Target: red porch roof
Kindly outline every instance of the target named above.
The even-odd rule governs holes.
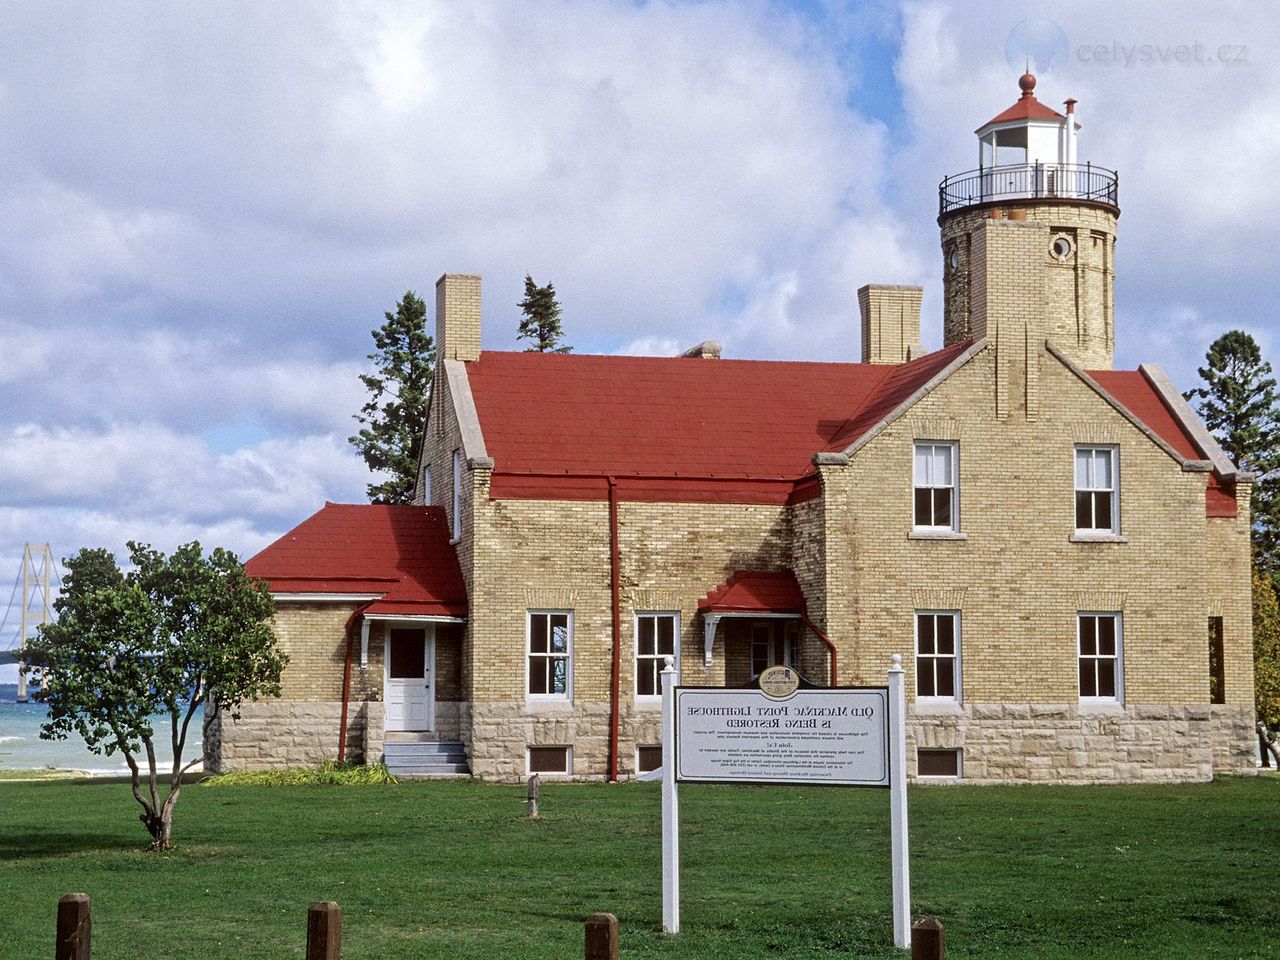
[[[467,597],[443,508],[396,505],[358,505],[326,503],[323,508],[246,562],[248,574],[267,580],[274,593],[325,593],[380,597],[366,609],[367,614],[407,615],[466,616]]]
[[[767,572],[738,571],[698,602],[699,613],[788,613],[803,615],[806,611],[805,597],[793,572],[788,570]]]

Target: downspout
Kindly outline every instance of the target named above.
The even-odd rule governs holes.
[[[836,688],[838,675],[837,664],[837,650],[834,644],[823,631],[818,628],[810,619],[806,612],[801,612],[802,623],[810,630],[829,648],[831,659],[831,687]]]
[[[610,551],[610,576],[612,619],[612,665],[611,674],[609,748],[608,766],[610,782],[617,782],[619,761],[620,691],[621,642],[620,575],[618,518],[616,480],[611,475],[608,479]]]
[[[345,762],[350,690],[351,670],[355,640],[353,629],[354,624],[373,601],[367,601],[354,609],[345,624],[344,633],[348,641],[344,665],[340,726],[340,739],[338,747],[338,763]]]

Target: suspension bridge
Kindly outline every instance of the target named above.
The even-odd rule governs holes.
[[[0,664],[22,663],[22,652],[28,641],[33,638],[37,625],[51,621],[54,591],[61,587],[61,576],[48,544],[25,544],[20,569],[15,577],[9,600],[0,619]],[[18,675],[17,701],[21,703],[28,699],[26,677],[20,669]]]

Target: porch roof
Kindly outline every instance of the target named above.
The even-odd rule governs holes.
[[[717,615],[746,614],[790,614],[800,617],[806,612],[805,598],[794,573],[789,570],[777,571],[737,571],[698,602],[699,613]]]
[[[353,599],[377,596],[365,613],[407,615],[466,616],[468,607],[465,587],[442,508],[404,505],[363,505],[326,503],[324,507],[246,562],[249,575],[267,580],[273,593],[351,595]]]

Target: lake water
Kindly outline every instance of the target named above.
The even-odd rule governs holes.
[[[108,755],[93,753],[81,738],[73,733],[66,740],[52,741],[39,739],[40,728],[47,718],[47,707],[38,703],[17,704],[15,684],[0,684],[0,771],[53,769],[77,771],[94,776],[120,775],[129,771],[121,754]],[[155,722],[158,769],[167,769],[172,761],[172,752],[169,748],[169,723],[167,715],[160,715]],[[202,706],[192,720],[184,753],[186,761],[200,756],[202,749],[201,735],[203,712]]]

